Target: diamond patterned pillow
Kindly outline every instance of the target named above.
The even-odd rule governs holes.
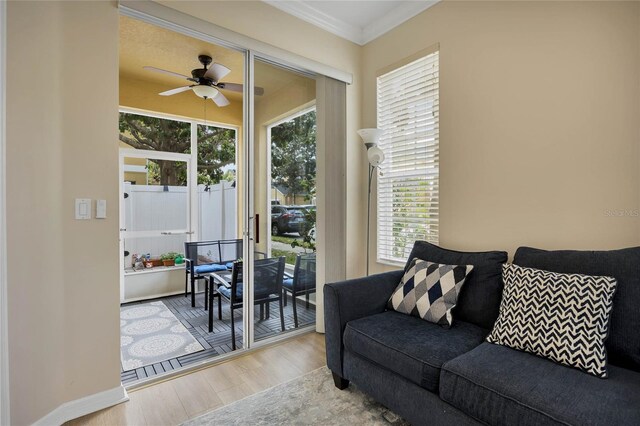
[[[580,369],[601,378],[607,378],[607,356],[604,343],[609,330],[609,318],[613,304],[613,297],[617,283],[615,278],[574,274],[563,274],[509,264],[504,264],[503,269],[504,290],[498,318],[487,341],[542,356],[562,364]]]
[[[438,264],[415,258],[409,265],[400,283],[388,301],[388,308],[403,313],[419,317],[425,320],[448,327],[452,325],[452,316],[451,311],[455,306],[462,286],[467,276],[473,269],[473,265],[465,265],[461,266]]]

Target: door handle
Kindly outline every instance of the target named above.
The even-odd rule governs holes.
[[[260,243],[260,233],[259,228],[260,224],[259,219],[259,214],[255,214],[255,243],[258,244]]]
[[[161,232],[161,235],[173,235],[172,232]]]

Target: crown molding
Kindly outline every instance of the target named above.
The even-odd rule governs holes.
[[[313,7],[302,0],[261,0],[269,5],[347,40],[351,41],[359,45],[364,45],[389,31],[437,3],[439,0],[408,1],[399,5],[379,19],[372,22],[363,28],[359,26],[351,24],[327,14]]]
[[[358,44],[362,44],[362,29],[358,26],[350,24],[327,14],[311,6],[300,0],[288,0],[284,1],[278,0],[262,0],[267,4],[334,34]]]
[[[410,1],[402,4],[396,7],[379,19],[371,23],[362,29],[362,45],[366,44],[386,33],[439,2],[439,0],[432,0],[424,1]]]

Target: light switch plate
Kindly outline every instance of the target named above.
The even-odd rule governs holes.
[[[86,220],[91,219],[91,208],[92,206],[91,199],[75,199],[75,219],[80,220]]]
[[[103,200],[98,199],[100,200],[96,200],[96,219],[106,219],[106,204],[107,206],[106,200],[102,199]]]

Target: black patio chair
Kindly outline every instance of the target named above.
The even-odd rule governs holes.
[[[282,286],[285,264],[285,257],[260,259],[254,261],[254,305],[260,305],[262,311],[266,307],[267,313],[269,304],[275,301],[279,302],[280,319],[282,331],[285,331],[283,304],[283,297]],[[230,287],[218,286],[218,294],[230,302],[231,326],[232,350],[236,349],[235,327],[234,310],[243,308],[243,262],[234,262],[233,267]],[[221,298],[218,298],[219,310],[221,305]]]
[[[191,303],[192,307],[196,307],[195,298],[195,284],[196,280],[204,279],[207,273],[218,272],[231,269],[232,263],[242,257],[243,243],[243,239],[232,239],[230,240],[220,240],[189,242],[185,242],[185,298],[188,294],[188,285],[190,280],[191,294],[192,298]],[[205,296],[205,310],[209,299]]]
[[[306,299],[306,309],[309,309],[309,295],[316,292],[316,253],[309,254],[301,254],[296,257],[296,261],[293,278],[288,278],[283,280],[283,290],[285,307],[287,300],[287,293],[291,293],[295,327],[298,328],[297,301],[297,297],[304,295]]]

